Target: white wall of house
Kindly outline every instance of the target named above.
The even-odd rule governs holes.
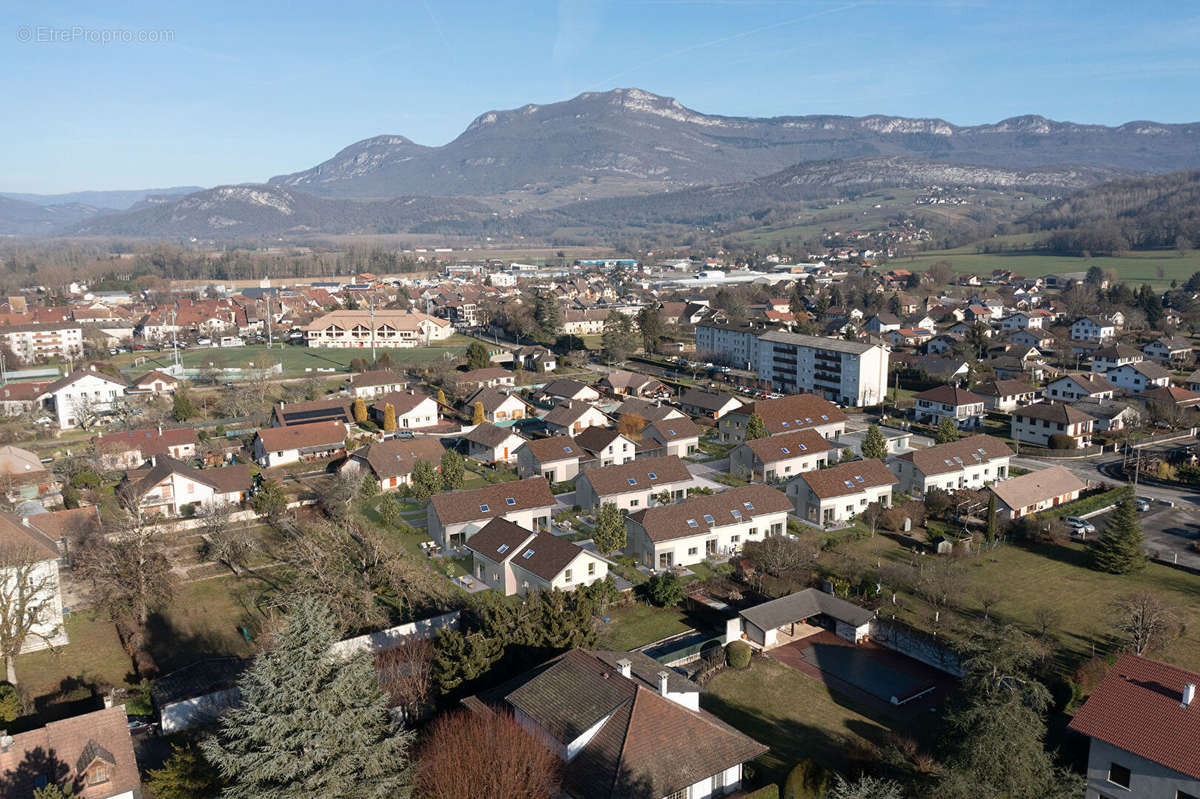
[[[594,455],[600,466],[620,465],[634,460],[636,455],[636,443],[624,435],[620,435]]]
[[[518,475],[522,478],[545,476],[549,482],[554,483],[567,481],[577,476],[579,472],[579,458],[572,458],[542,463],[538,461],[526,447],[517,450],[517,463]]]
[[[1087,770],[1085,799],[1107,799],[1111,797],[1122,797],[1126,799],[1176,799],[1183,796],[1200,796],[1200,781],[1096,738],[1091,738]],[[1109,781],[1110,768],[1114,763],[1129,769],[1132,774],[1128,789]]]
[[[896,459],[888,463],[889,468],[896,474],[899,480],[898,490],[909,493],[923,494],[932,488],[939,488],[947,490],[978,489],[997,480],[1007,479],[1010,457],[1006,456],[981,463],[971,463],[955,471],[945,472],[927,476],[908,459]]]
[[[576,484],[576,502],[583,510],[591,510],[606,502],[612,502],[623,510],[635,511],[657,505],[653,498],[665,490],[670,493],[673,501],[686,497],[687,488],[694,484],[694,480],[657,483],[650,487],[631,487],[630,491],[613,494],[598,494],[591,484],[585,472],[580,475]]]
[[[67,429],[79,426],[79,418],[84,408],[101,413],[111,411],[115,403],[124,396],[125,386],[97,374],[87,374],[58,390],[52,395],[52,403],[59,429]]]
[[[822,468],[828,464],[830,451],[808,452],[798,456],[765,463],[758,459],[747,445],[743,443],[730,451],[730,469],[731,473],[751,479],[767,482],[777,479],[786,479],[793,475]]]
[[[934,424],[938,423],[944,418],[951,418],[960,429],[972,429],[980,427],[985,408],[984,402],[956,405],[933,401],[926,399],[917,399],[915,409],[915,414],[918,421],[928,421]]]
[[[57,559],[46,559],[36,563],[29,572],[25,584],[27,589],[32,586],[40,586],[41,590],[29,599],[28,606],[31,613],[36,612],[37,620],[30,629],[21,646],[20,653],[38,651],[69,643],[63,622],[59,567]],[[6,595],[16,594],[19,582],[13,569],[0,569],[0,590]]]
[[[1076,448],[1090,446],[1094,422],[1090,420],[1069,424],[1053,422],[1021,416],[1017,413],[1013,415],[1010,424],[1012,437],[1020,442],[1049,447],[1053,435],[1062,433],[1070,436],[1074,439]]]
[[[1170,384],[1170,376],[1166,375],[1156,378],[1150,378],[1138,371],[1131,365],[1124,365],[1111,370],[1106,373],[1106,379],[1117,387],[1134,393],[1138,393],[1156,387],[1166,386]]]
[[[443,524],[439,519],[432,503],[427,505],[427,528],[429,536],[443,548],[452,547],[467,540],[491,520],[494,516],[473,520]],[[511,511],[498,516],[530,531],[549,529],[552,510],[551,506]]]
[[[426,397],[413,408],[403,414],[397,413],[396,419],[397,429],[412,429],[433,426],[438,423],[438,407],[434,398]]]
[[[770,534],[781,534],[786,531],[787,511],[762,514],[735,524],[715,526],[707,530],[700,528],[696,534],[663,541],[653,541],[639,522],[631,518],[626,517],[627,541],[627,552],[637,557],[644,566],[656,569],[700,563],[715,554],[727,555],[751,540],[761,540]]]
[[[797,516],[815,524],[847,522],[875,501],[886,507],[890,507],[893,490],[893,486],[869,487],[856,493],[830,498],[822,499],[816,496],[806,482],[798,478],[787,485],[785,492],[793,504]]]

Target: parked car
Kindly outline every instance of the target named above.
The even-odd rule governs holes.
[[[1072,516],[1064,517],[1064,522],[1076,531],[1088,534],[1092,534],[1096,533],[1096,527],[1088,521],[1079,517]]]
[[[1135,505],[1138,511],[1144,512],[1150,510],[1151,504],[1151,500],[1144,497],[1137,497],[1135,500]]]

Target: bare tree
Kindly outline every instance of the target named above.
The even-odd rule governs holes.
[[[811,569],[816,562],[820,550],[814,535],[798,539],[782,535],[768,536],[760,541],[750,541],[743,546],[743,555],[757,569],[778,577],[788,573]]]
[[[1063,612],[1058,606],[1051,604],[1047,604],[1039,607],[1034,610],[1033,618],[1038,627],[1039,637],[1043,639],[1048,635],[1050,629],[1056,627],[1061,623],[1063,616]]]
[[[16,686],[15,659],[32,637],[49,644],[60,631],[58,625],[47,628],[47,624],[54,611],[58,596],[59,584],[58,569],[54,558],[40,553],[30,545],[19,544],[0,548],[0,653],[5,661],[8,681]]]
[[[984,580],[975,584],[972,592],[975,598],[979,603],[984,613],[984,620],[990,620],[990,611],[1005,598],[1006,594],[1002,587],[990,581]]]
[[[1141,656],[1150,650],[1157,649],[1166,644],[1178,631],[1178,619],[1173,609],[1158,596],[1147,591],[1143,591],[1117,598],[1110,606],[1115,616],[1114,628],[1134,654]]]
[[[952,558],[939,558],[932,564],[922,568],[917,583],[917,591],[939,612],[950,607],[962,593],[966,585],[966,574],[959,564]]]
[[[95,603],[114,619],[131,619],[141,626],[145,625],[152,609],[168,604],[173,594],[174,579],[155,526],[137,518],[130,520],[124,529],[110,537],[94,536],[86,541],[78,554],[75,569],[90,585]]]
[[[424,799],[458,799],[469,796],[500,797],[507,799],[548,799],[556,795],[561,775],[562,761],[507,714],[459,711],[442,716],[432,724],[421,752],[416,791]],[[471,757],[463,759],[462,752],[471,752]]]
[[[81,395],[72,401],[72,410],[78,426],[85,431],[93,428],[99,419],[99,408],[96,402],[91,398],[85,395]]]
[[[261,549],[261,543],[250,527],[232,522],[233,505],[226,503],[215,503],[203,507],[200,516],[201,521],[200,530],[206,542],[205,552],[210,558],[226,564],[236,575],[240,569],[247,568],[247,560]]]
[[[425,718],[431,711],[437,695],[432,666],[435,654],[435,646],[432,639],[413,639],[397,647],[380,652],[376,655],[375,664],[380,684],[389,700],[389,706],[402,709],[406,724]]]

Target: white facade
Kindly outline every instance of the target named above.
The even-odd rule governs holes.
[[[83,355],[83,341],[82,328],[76,325],[49,324],[14,327],[0,332],[0,341],[15,355],[27,364],[52,358],[77,358]]]
[[[741,522],[715,526],[707,530],[702,529],[697,534],[660,541],[652,540],[642,525],[632,517],[626,517],[627,553],[635,556],[643,565],[653,569],[663,570],[700,563],[715,555],[728,555],[737,551],[748,541],[758,541],[769,535],[778,535],[786,531],[787,510],[762,514]]]
[[[893,490],[892,484],[881,486],[869,486],[858,492],[822,499],[816,495],[802,477],[798,476],[787,485],[785,492],[793,504],[797,516],[815,524],[838,523],[847,522],[874,502],[878,502],[885,507],[890,507]]]
[[[59,428],[66,429],[80,426],[81,419],[88,414],[100,414],[110,412],[116,403],[123,398],[126,386],[99,373],[89,372],[82,374],[76,379],[47,395]]]
[[[1110,370],[1106,374],[1106,379],[1111,383],[1119,388],[1135,393],[1139,393],[1157,387],[1170,386],[1170,374],[1151,376],[1144,374],[1138,366],[1127,364]],[[1148,371],[1156,373],[1162,368],[1153,363]]]
[[[769,333],[760,337],[758,349],[758,371],[760,379],[769,382],[775,390],[787,393],[814,393],[832,402],[849,406],[868,406],[883,402],[887,388],[889,354],[886,347],[826,338],[785,333]]]
[[[1089,317],[1083,317],[1072,324],[1070,329],[1071,339],[1077,341],[1088,341],[1105,342],[1113,340],[1116,334],[1116,327],[1112,323],[1100,321]]]
[[[739,368],[753,369],[758,360],[758,333],[751,330],[713,325],[700,324],[695,327],[697,353],[719,354]]]

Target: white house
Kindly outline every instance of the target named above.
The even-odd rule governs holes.
[[[1082,317],[1071,324],[1070,333],[1071,339],[1075,341],[1083,341],[1106,342],[1113,340],[1116,335],[1116,327],[1112,322],[1094,317]]]
[[[837,457],[837,446],[813,429],[809,429],[743,442],[730,451],[730,473],[749,479],[767,482],[789,479],[796,474],[821,468]]]
[[[1139,393],[1153,388],[1162,387],[1170,385],[1171,373],[1158,363],[1151,361],[1141,361],[1120,366],[1110,370],[1106,373],[1106,379],[1111,383],[1119,388],[1131,393]]]
[[[52,538],[33,524],[32,517],[0,514],[0,550],[11,559],[10,565],[0,568],[0,585],[6,593],[15,597],[19,592],[29,596],[26,605],[27,611],[35,620],[21,644],[20,654],[68,644],[68,639],[63,620],[63,604],[59,571],[59,560],[64,555],[64,543]]]
[[[606,579],[609,561],[567,540],[547,532],[533,532],[502,518],[494,518],[466,542],[466,547],[472,554],[472,575],[492,589],[502,592],[505,596],[524,595],[541,590],[569,590]]]
[[[1051,401],[1072,402],[1083,398],[1102,399],[1113,399],[1117,388],[1104,377],[1087,374],[1069,374],[1047,384],[1044,393],[1046,399]]]
[[[254,459],[265,468],[337,456],[344,453],[347,430],[345,425],[338,421],[324,421],[310,423],[260,429],[253,442]]]
[[[192,427],[169,429],[152,428],[96,435],[91,442],[102,469],[109,471],[136,468],[151,457],[157,455],[166,455],[177,460],[187,460],[195,456],[197,442],[196,431]]]
[[[517,450],[527,441],[510,428],[502,428],[487,422],[475,426],[462,436],[467,445],[467,456],[485,464],[498,463],[514,463],[517,459]]]
[[[429,396],[411,391],[381,395],[370,408],[371,415],[381,427],[386,417],[386,408],[390,403],[395,411],[397,429],[409,429],[414,430],[437,426],[440,420],[439,409],[436,400]]]
[[[810,588],[739,611],[739,616],[728,619],[726,626],[726,641],[744,640],[753,647],[763,650],[770,650],[827,629],[846,640],[856,644],[869,637],[871,622],[876,613],[814,588]]]
[[[750,417],[756,414],[762,419],[768,435],[777,435],[803,429],[815,429],[826,438],[834,439],[845,431],[847,416],[843,411],[831,402],[813,394],[798,394],[776,399],[760,400],[730,412],[718,420],[718,432],[722,442],[739,443],[745,440],[745,429]]]
[[[127,473],[119,489],[121,493],[136,499],[142,512],[150,515],[174,517],[184,515],[189,508],[194,511],[217,506],[239,506],[248,496],[253,482],[247,464],[205,469],[196,469],[166,456],[153,456],[148,463],[148,468]]]
[[[600,392],[587,384],[575,380],[559,379],[546,384],[538,393],[535,399],[541,399],[550,402],[558,402],[564,400],[572,400],[582,402],[593,402],[600,399]]]
[[[98,416],[110,413],[124,397],[127,385],[124,381],[97,371],[93,368],[76,370],[69,375],[45,386],[38,400],[40,404],[53,414],[59,429],[91,426]]]
[[[1039,329],[1043,327],[1044,316],[1039,313],[1027,312],[1016,312],[1002,319],[1000,325],[1002,331],[1013,331],[1029,329]]]
[[[517,450],[517,467],[518,475],[523,478],[542,476],[553,484],[574,479],[578,473],[583,450],[570,436],[555,436],[524,442]]]
[[[742,406],[742,402],[732,395],[723,393],[706,391],[699,389],[689,388],[678,398],[677,403],[684,413],[694,417],[703,416],[718,420],[728,413]]]
[[[931,487],[951,491],[966,489],[979,489],[995,481],[1007,479],[1012,451],[1000,440],[985,434],[977,434],[957,441],[905,453],[892,460],[888,465],[898,478],[900,490],[913,495],[924,495]]]
[[[356,398],[371,399],[384,394],[400,392],[407,387],[408,381],[390,370],[383,369],[354,373],[346,382],[345,387],[348,392]]]
[[[515,394],[501,391],[491,387],[485,387],[480,389],[468,398],[464,404],[469,413],[473,415],[475,406],[479,403],[483,407],[485,421],[498,423],[522,419],[529,415],[529,404]]]
[[[995,380],[979,384],[972,390],[984,399],[985,407],[989,410],[1008,412],[1018,407],[1036,402],[1041,400],[1041,391],[1020,380]]]
[[[1066,435],[1070,440],[1072,448],[1082,448],[1090,446],[1095,420],[1089,415],[1070,405],[1055,402],[1034,404],[1013,411],[1011,415],[1011,437],[1018,442],[1050,447],[1055,435]]]
[[[764,484],[731,488],[713,495],[695,495],[681,502],[637,511],[626,517],[627,544],[626,551],[648,568],[663,570],[700,563],[709,558],[736,553],[748,541],[758,541],[769,535],[779,535],[786,531],[787,518],[792,506],[783,493]]]
[[[1134,347],[1121,343],[1101,348],[1096,350],[1092,353],[1091,372],[1099,374],[1104,374],[1111,370],[1124,365],[1137,363],[1146,359],[1144,353]]]
[[[303,328],[308,347],[331,348],[413,348],[449,338],[454,334],[453,325],[447,320],[408,310],[338,310],[319,317]]]
[[[997,497],[997,516],[1003,520],[1012,520],[1074,501],[1087,486],[1082,481],[1063,466],[1052,466],[990,485],[987,490]]]
[[[412,471],[417,461],[426,461],[440,471],[440,463],[445,450],[437,437],[415,437],[411,439],[394,438],[371,444],[353,451],[338,467],[339,472],[347,470],[356,471],[367,470],[378,483],[378,490],[384,493],[412,483]]]
[[[820,525],[846,522],[876,501],[885,507],[891,506],[892,489],[898,478],[880,461],[871,459],[847,462],[827,469],[801,473],[788,483],[786,492],[797,516],[811,523]]]
[[[1180,336],[1172,336],[1170,337],[1161,337],[1145,345],[1142,350],[1147,356],[1162,363],[1178,363],[1183,362],[1190,358],[1193,352],[1192,344],[1187,338]]]
[[[586,454],[595,460],[595,465],[602,466],[619,465],[631,461],[636,457],[637,445],[635,441],[613,429],[596,426],[584,428],[575,438],[575,442]]]
[[[583,468],[576,481],[576,504],[585,510],[592,510],[606,502],[614,503],[623,510],[634,510],[652,506],[663,492],[669,493],[671,502],[683,498],[694,481],[685,464],[676,456],[637,459],[623,464],[601,467]]]
[[[642,432],[643,441],[647,440],[659,442],[665,446],[667,454],[682,457],[690,456],[696,453],[699,448],[700,429],[691,419],[672,419],[663,421],[650,423]]]
[[[568,435],[577,436],[589,427],[597,426],[603,427],[609,423],[610,419],[595,407],[582,401],[570,400],[564,400],[543,417],[543,422],[548,432],[552,435]]]
[[[458,547],[465,543],[493,518],[503,518],[531,531],[550,531],[551,517],[556,501],[545,478],[535,477],[516,481],[492,484],[475,489],[448,492],[434,495],[427,507],[427,531],[431,538],[444,548]]]
[[[936,425],[946,418],[951,419],[959,429],[977,429],[982,423],[986,401],[984,397],[965,389],[948,385],[940,385],[914,395],[915,404],[914,415],[916,420]]]

